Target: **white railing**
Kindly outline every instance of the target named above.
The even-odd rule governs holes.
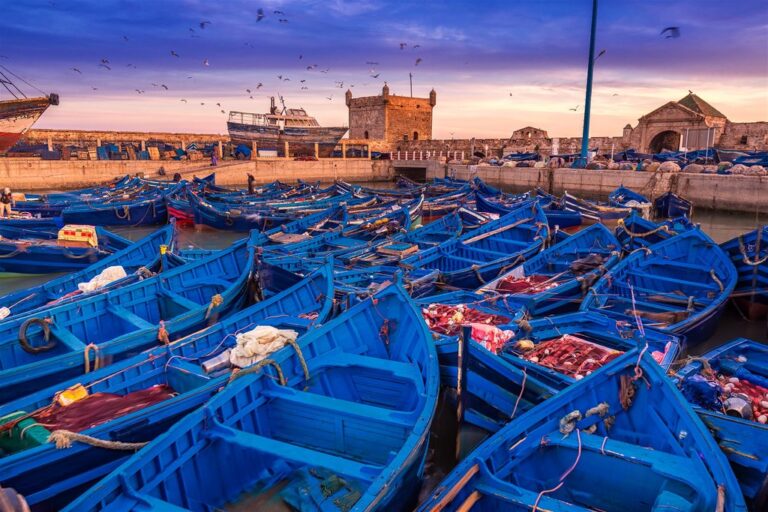
[[[391,153],[391,160],[438,160],[444,158],[448,160],[465,160],[465,151],[450,151],[421,150],[417,151],[397,151]]]

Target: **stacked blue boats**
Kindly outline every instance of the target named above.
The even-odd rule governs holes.
[[[479,180],[436,179],[422,184],[401,177],[393,189],[338,183],[275,182],[245,190],[224,189],[210,176],[175,182],[126,177],[108,186],[25,198],[15,219],[0,219],[0,272],[53,274],[39,285],[0,294],[0,501],[35,510],[434,510],[711,510],[738,512],[768,507],[768,452],[762,448],[768,416],[768,351],[755,342],[740,340],[699,358],[685,358],[688,349],[709,339],[729,299],[735,299],[746,313],[759,317],[766,303],[768,233],[765,226],[719,246],[681,213],[685,205],[676,198],[664,199],[669,218],[651,219],[653,200],[622,185],[603,203],[539,190],[510,195]],[[185,224],[240,233],[240,239],[224,249],[181,250],[176,237]],[[60,243],[60,229],[67,225],[91,225],[99,243],[83,248]],[[167,223],[134,242],[106,228]]]

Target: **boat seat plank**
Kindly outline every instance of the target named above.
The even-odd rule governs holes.
[[[315,359],[309,363],[310,375],[314,374],[326,367],[356,366],[378,370],[385,371],[395,376],[412,382],[414,386],[414,391],[420,395],[424,393],[424,384],[422,376],[415,365],[405,363],[391,360],[343,352],[334,351]]]
[[[185,308],[189,310],[193,310],[201,307],[201,305],[174,292],[165,289],[161,289],[160,295],[174,302],[179,306]]]
[[[271,387],[265,392],[265,396],[280,400],[288,401],[315,409],[324,409],[345,417],[354,417],[364,420],[370,420],[377,423],[381,423],[395,427],[410,429],[413,427],[412,415],[410,414],[365,404],[354,402],[307,391],[301,391],[283,386]]]
[[[108,311],[118,317],[134,325],[139,329],[151,329],[156,327],[155,325],[147,321],[123,307],[118,305],[110,304],[107,308]]]
[[[252,449],[278,459],[285,459],[304,465],[310,460],[312,465],[322,467],[331,470],[335,473],[364,481],[369,481],[380,473],[381,468],[375,465],[367,464],[307,448],[260,435],[241,431],[224,425],[213,419],[213,424],[207,432],[210,437],[220,439],[225,442],[238,444],[248,449]]]
[[[639,277],[644,277],[653,280],[661,281],[699,288],[704,290],[717,291],[719,290],[714,280],[711,281],[711,285],[706,284],[696,281],[691,281],[673,278],[660,275],[638,271],[634,274]]]

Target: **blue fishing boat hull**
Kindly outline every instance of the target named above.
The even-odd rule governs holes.
[[[167,206],[163,196],[128,203],[80,205],[70,206],[61,211],[64,224],[87,224],[101,226],[142,226],[162,224],[166,223],[168,218]]]
[[[738,273],[738,280],[733,295],[736,304],[747,317],[752,320],[760,320],[765,318],[768,313],[768,226],[761,226],[754,230],[721,244],[721,248],[728,254]]]
[[[71,504],[66,510],[139,510],[147,506],[209,510],[229,504],[258,507],[258,499],[278,484],[279,498],[292,507],[325,510],[389,510],[408,506],[422,477],[430,425],[436,405],[439,382],[437,358],[428,333],[407,293],[395,284],[355,307],[297,340],[307,366],[306,374],[297,351],[290,346],[272,354],[270,359],[282,369],[282,386],[273,379],[278,377],[272,366],[245,371],[199,410],[191,413]],[[121,484],[151,466],[162,468],[151,481],[128,488]],[[186,444],[184,459],[175,464],[157,464]]]
[[[621,243],[624,251],[628,253],[641,247],[649,247],[656,243],[666,240],[679,233],[693,228],[695,225],[689,221],[687,217],[680,217],[663,221],[658,223],[644,218],[634,211],[630,216],[618,222],[615,232],[616,236]]]
[[[236,343],[233,334],[249,330],[256,325],[272,325],[278,328],[289,328],[303,334],[309,329],[326,321],[333,310],[333,285],[331,267],[327,265],[303,279],[285,279],[274,275],[274,269],[259,268],[262,289],[275,291],[270,297],[239,312],[204,330],[186,337],[169,346],[155,348],[114,365],[31,394],[0,407],[0,418],[9,418],[19,411],[31,412],[50,405],[61,390],[79,384],[87,386],[91,395],[106,393],[119,396],[161,385],[168,385],[177,393],[161,402],[118,414],[107,421],[92,425],[81,433],[110,442],[145,442],[158,436],[189,412],[200,406],[227,383],[231,368],[207,371],[203,365]],[[0,479],[23,495],[34,510],[60,510],[133,454],[130,450],[106,450],[76,441],[69,449],[62,450],[46,440],[50,432],[42,426],[36,426],[20,435],[26,424],[13,425],[0,439],[0,448],[5,456],[0,459]],[[9,428],[1,419],[0,429]]]
[[[696,227],[650,247],[645,247],[627,256],[615,267],[601,278],[582,302],[580,310],[593,310],[618,320],[636,324],[639,317],[645,326],[666,332],[685,336],[690,347],[711,336],[727,301],[736,286],[737,272],[726,253]]]
[[[671,192],[667,192],[654,201],[654,216],[657,218],[672,218],[684,216],[691,218],[693,210],[693,203]]]
[[[526,328],[517,333],[504,348],[501,357],[516,366],[525,370],[556,390],[564,389],[574,383],[577,379],[550,367],[523,358],[528,350],[517,343],[526,339],[535,345],[567,335],[576,336],[584,340],[615,351],[627,352],[638,346],[644,347],[647,341],[647,352],[658,357],[658,363],[664,370],[668,370],[676,360],[685,347],[685,340],[680,337],[648,329],[642,335],[637,327],[630,324],[618,324],[610,318],[594,313],[577,312],[530,320]]]
[[[726,459],[696,414],[658,366],[646,355],[639,359],[639,351],[635,349],[536,407],[499,431],[456,466],[418,510],[423,511],[529,511],[533,509],[563,512],[567,510],[644,511],[664,512],[671,509],[689,512],[719,509],[725,512],[743,512],[747,510],[736,481]]]
[[[703,397],[698,395],[692,382],[702,369],[702,361],[706,361],[716,371],[720,371],[719,362],[736,361],[740,357],[745,360],[738,365],[764,381],[759,383],[765,387],[765,382],[768,378],[768,347],[761,343],[740,337],[703,355],[691,362],[678,372],[677,377],[679,386],[683,393],[691,402],[702,420],[707,426],[729,460],[743,492],[753,510],[764,510],[768,504],[768,425],[757,422],[755,418],[747,419],[738,416],[723,414],[721,404],[717,411],[710,409],[714,404],[704,403]]]
[[[129,276],[138,279],[139,275],[134,274],[142,267],[151,270],[155,269],[160,259],[160,246],[165,245],[172,249],[172,242],[175,229],[173,225],[164,227],[121,250],[83,269],[51,280],[39,285],[0,296],[0,307],[8,307],[11,311],[10,316],[16,317],[46,306],[49,302],[60,300],[66,295],[78,291],[78,283],[88,281],[108,267],[118,265],[123,267]]]
[[[128,357],[166,341],[171,341],[197,330],[244,303],[246,286],[252,275],[255,248],[247,239],[205,258],[107,293],[47,309],[44,317],[26,316],[11,318],[0,324],[0,404]]]
[[[30,229],[6,227],[0,227],[0,273],[45,274],[50,273],[78,271],[108,257],[115,252],[131,246],[130,241],[116,234],[97,227],[98,246],[90,246],[67,244],[57,242],[57,231],[41,228]]]
[[[402,260],[401,264],[408,270],[415,268],[441,270],[441,282],[458,288],[475,289],[497,277],[510,268],[540,251],[549,235],[549,230],[544,212],[535,200],[523,204],[517,209],[494,221],[489,222],[459,237],[418,253]]]
[[[533,276],[545,277],[554,288],[509,294],[513,300],[524,305],[531,315],[537,316],[576,309],[591,285],[608,270],[618,263],[620,256],[620,243],[603,224],[595,224],[582,230],[534,256],[526,262],[479,289],[479,293],[504,294],[503,284],[507,278],[524,279]],[[591,257],[601,259],[592,263],[593,269],[576,272],[571,269],[571,265],[577,260]]]

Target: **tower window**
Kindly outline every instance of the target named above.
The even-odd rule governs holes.
[[[747,135],[743,135],[740,140],[740,144],[745,145],[743,144],[748,144],[748,137]]]
[[[419,139],[419,135],[417,131],[414,131],[413,134],[413,140],[417,140]]]
[[[408,141],[408,136],[409,135],[405,134],[403,136],[403,141]]]
[[[369,133],[366,129],[366,131],[364,131],[364,137],[365,139],[369,139]]]

